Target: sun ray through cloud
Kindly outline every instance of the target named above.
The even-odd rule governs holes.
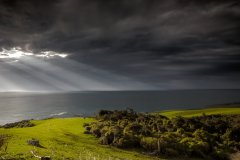
[[[30,51],[26,52],[19,47],[15,47],[9,50],[4,49],[0,54],[5,57],[0,57],[1,59],[7,60],[2,62],[4,66],[13,72],[14,76],[9,77],[15,77],[16,81],[14,82],[16,86],[21,86],[26,90],[33,91],[37,89],[44,91],[74,91],[97,90],[121,90],[138,89],[150,88],[150,85],[142,83],[127,77],[115,74],[99,69],[93,67],[67,58],[68,54],[64,53],[59,53],[52,51],[45,51],[38,53],[34,53]],[[107,81],[111,78],[111,82]],[[28,82],[28,85],[25,83]]]

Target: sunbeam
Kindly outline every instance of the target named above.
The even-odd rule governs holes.
[[[9,50],[3,49],[4,50],[0,53],[2,61],[0,73],[7,69],[8,73],[9,74],[5,75],[5,80],[1,79],[2,85],[6,87],[1,89],[5,91],[19,91],[17,90],[32,91],[58,92],[68,91],[109,90],[137,90],[147,88],[153,88],[151,86],[124,76],[111,73],[98,68],[95,68],[89,65],[77,62],[73,60],[67,58],[68,54],[63,53],[59,53],[52,51],[44,51],[39,53],[25,52],[19,47],[16,47]]]

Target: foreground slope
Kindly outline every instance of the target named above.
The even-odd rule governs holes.
[[[0,129],[0,135],[8,135],[8,144],[6,152],[0,151],[1,155],[0,159],[9,159],[13,158],[18,159],[35,159],[29,151],[35,151],[37,155],[44,156],[51,156],[52,159],[71,159],[88,160],[92,159],[97,160],[104,160],[108,159],[115,160],[125,159],[132,160],[143,160],[154,159],[153,157],[149,157],[139,153],[135,151],[131,151],[121,150],[114,147],[99,145],[97,139],[90,135],[87,135],[82,132],[84,132],[83,123],[88,123],[94,121],[93,119],[89,118],[67,118],[63,119],[55,119],[41,120],[31,121],[37,126],[26,128],[22,128]],[[38,139],[43,147],[35,147],[27,144],[27,141],[33,138]]]
[[[27,128],[14,128],[6,129],[0,128],[0,135],[7,135],[7,144],[4,149],[0,149],[0,159],[37,159],[29,152],[34,150],[36,154],[40,156],[51,156],[52,159],[58,159],[101,160],[139,160],[160,159],[141,154],[141,151],[136,151],[124,150],[113,147],[106,145],[100,145],[97,138],[91,135],[88,135],[83,133],[85,130],[83,126],[84,123],[90,123],[96,120],[89,118],[63,118],[65,119],[57,118],[59,119],[36,120],[30,121],[36,126]],[[163,115],[170,117],[174,117],[180,115],[185,117],[189,117],[201,115],[204,113],[208,115],[211,114],[240,114],[240,108],[206,108],[208,109],[195,110],[191,110],[171,111],[159,112]],[[35,147],[27,144],[28,139],[29,140],[33,138],[38,139],[43,147]]]

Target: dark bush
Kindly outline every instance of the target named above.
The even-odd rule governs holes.
[[[92,127],[89,126],[85,127],[86,132],[87,131],[90,131],[92,129],[90,128]]]
[[[95,124],[91,126],[91,128],[90,132],[98,138],[102,136],[101,135],[100,128],[102,127],[96,124]]]
[[[0,127],[3,128],[7,128],[5,129],[12,128],[20,128],[31,127],[36,126],[29,120],[25,120],[21,121],[13,123],[9,123],[2,126]]]
[[[107,110],[100,110],[98,116],[100,117],[111,114],[114,112]]]
[[[88,123],[84,123],[83,126],[84,127],[90,126],[90,124]]]
[[[161,141],[157,138],[153,137],[145,137],[141,138],[140,144],[141,146],[142,147],[148,151],[153,151],[160,150],[159,141]]]
[[[140,139],[138,137],[134,136],[125,135],[125,136],[119,138],[114,141],[113,145],[118,147],[121,148],[139,148],[140,146]]]
[[[90,133],[99,138],[99,142],[104,145],[112,145],[121,148],[140,148],[146,152],[156,156],[161,155],[173,157],[181,155],[191,157],[199,157],[206,159],[229,160],[229,155],[240,151],[240,115],[204,115],[196,117],[186,118],[178,116],[172,119],[156,114],[151,114],[137,113],[130,109],[122,111],[108,111],[104,110],[100,111],[97,117],[98,121],[90,124],[85,124],[86,134]]]
[[[91,134],[91,132],[86,130],[85,132],[84,130],[84,134]]]

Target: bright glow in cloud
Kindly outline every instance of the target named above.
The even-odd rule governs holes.
[[[52,51],[45,51],[35,54],[32,52],[26,52],[19,48],[13,48],[8,50],[4,49],[0,52],[0,63],[0,73],[0,92],[18,91],[33,92],[52,92],[85,91],[90,90],[94,91],[99,90],[135,90],[154,89],[154,86],[137,81],[128,77],[117,74],[85,64],[66,58],[68,54],[59,53]],[[45,60],[47,59],[51,59],[51,61]]]
[[[2,48],[2,51],[0,53],[0,59],[8,59],[6,58],[11,59],[15,59],[20,58],[24,56],[31,56],[34,54],[30,52],[26,52],[22,51],[22,49],[18,47],[15,47],[9,50],[5,50],[7,49]]]
[[[15,47],[8,50],[3,48],[2,47],[2,51],[0,51],[0,59],[18,59],[28,56],[36,57],[49,58],[57,57],[61,58],[65,58],[69,55],[67,54],[59,53],[52,51],[43,51],[38,54],[33,54],[33,52],[28,51],[28,52],[21,50],[23,49],[19,47]]]
[[[61,54],[53,51],[43,51],[45,52],[41,52],[41,54],[38,54],[35,56],[40,57],[49,58],[54,57],[58,57],[65,58],[69,55],[65,54]]]

